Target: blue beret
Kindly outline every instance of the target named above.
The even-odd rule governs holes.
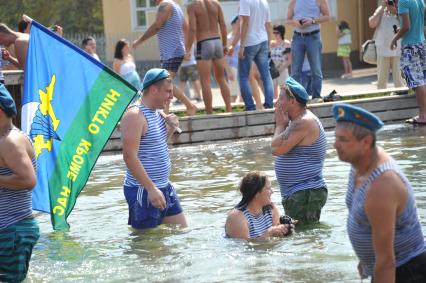
[[[304,104],[305,104],[308,102],[309,98],[309,96],[304,87],[299,83],[291,77],[288,77],[286,81],[285,80],[285,84],[291,95],[293,95],[298,102]]]
[[[155,83],[162,80],[170,77],[170,75],[168,71],[164,69],[156,68],[152,68],[154,69],[151,69],[145,74],[142,85],[142,90],[143,90]]]
[[[9,117],[15,116],[17,113],[15,103],[11,95],[4,85],[5,84],[0,84],[0,107],[6,114]]]
[[[333,105],[332,110],[333,114],[337,122],[351,122],[368,129],[374,132],[378,131],[384,124],[377,116],[366,110],[362,108],[348,104],[340,103]]]

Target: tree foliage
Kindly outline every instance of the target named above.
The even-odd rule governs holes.
[[[17,31],[17,25],[23,14],[25,14],[44,25],[48,27],[57,24],[63,27],[65,33],[103,33],[102,0],[0,0],[0,21],[6,24]]]

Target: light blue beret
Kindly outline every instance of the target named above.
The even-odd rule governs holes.
[[[6,114],[9,117],[15,116],[17,113],[16,106],[14,101],[11,95],[4,85],[5,84],[0,84],[0,107]]]
[[[336,122],[351,122],[363,127],[367,128],[373,132],[377,132],[384,124],[377,116],[366,110],[362,108],[348,104],[342,103],[338,103],[340,104],[336,104],[332,107],[332,111],[335,118]]]
[[[168,71],[164,69],[158,68],[154,68],[152,69],[151,69],[145,74],[142,85],[142,90],[143,90],[155,83],[162,80],[170,77],[170,75]]]
[[[286,87],[289,89],[290,93],[294,96],[297,101],[303,104],[305,104],[308,102],[309,98],[309,96],[304,87],[299,83],[291,77],[288,77],[286,81],[285,82]]]

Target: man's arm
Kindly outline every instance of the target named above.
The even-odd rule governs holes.
[[[195,13],[194,9],[193,4],[189,4],[187,8],[188,20],[188,35],[187,37],[185,47],[186,45],[186,52],[187,54],[191,52],[192,46],[195,39],[196,29],[196,20]]]
[[[303,140],[307,133],[302,121],[297,121],[295,122],[291,122],[288,127],[276,126],[275,132],[271,142],[272,153],[275,157],[287,153],[299,144]]]
[[[0,187],[4,187],[17,190],[28,189],[33,189],[36,184],[36,177],[34,168],[30,157],[27,151],[27,146],[29,142],[23,135],[12,132],[2,144],[0,148],[2,162],[6,165],[4,167],[8,168],[12,171],[12,175],[0,176]]]
[[[320,8],[321,16],[317,19],[315,19],[316,24],[317,23],[321,23],[325,22],[330,21],[331,17],[330,16],[330,12],[328,2],[327,0],[320,0]]]
[[[272,38],[272,26],[271,22],[266,22],[265,24],[265,28],[267,33],[268,39],[268,51],[269,49],[271,44]]]
[[[153,205],[158,208],[165,208],[166,205],[164,197],[162,193],[155,185],[149,177],[147,173],[138,157],[138,153],[141,137],[147,132],[147,121],[142,115],[137,107],[131,107],[124,115],[120,124],[120,129],[122,136],[122,142],[123,158],[126,165],[136,179],[148,192],[148,198]]]
[[[249,21],[250,17],[248,16],[240,16],[241,22],[240,39],[240,48],[244,49],[245,47],[248,30],[249,25]]]
[[[402,25],[392,40],[390,48],[392,50],[396,49],[397,43],[397,41],[403,37],[410,29],[410,20],[408,12],[400,15],[402,19]]]
[[[162,3],[161,3],[158,9],[155,22],[150,26],[149,27],[143,35],[133,42],[132,47],[135,48],[135,47],[151,37],[157,34],[161,28],[167,21],[170,17],[172,13],[172,7],[169,3],[164,2]]]
[[[374,275],[374,283],[395,282],[395,271],[396,267],[394,251],[394,244],[395,224],[398,211],[398,197],[404,189],[401,180],[392,172],[385,172],[375,179],[367,192],[364,209],[372,229],[372,239],[375,256]]]
[[[222,9],[219,3],[218,4],[218,12],[219,12],[218,16],[219,26],[221,34],[222,41],[222,45],[224,49],[227,47],[227,29],[223,13]]]
[[[25,70],[26,59],[27,55],[28,44],[29,44],[28,38],[26,39],[16,40],[15,44],[15,48],[16,58],[17,59],[19,63],[19,67],[21,70]]]
[[[292,19],[294,18],[294,14],[295,0],[290,0],[288,7],[288,10],[286,24],[289,25],[290,25],[296,28],[300,28],[301,26],[299,22],[299,21]]]

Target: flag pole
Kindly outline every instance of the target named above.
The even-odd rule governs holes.
[[[34,20],[25,14],[23,14],[22,18],[26,21],[30,23]]]

